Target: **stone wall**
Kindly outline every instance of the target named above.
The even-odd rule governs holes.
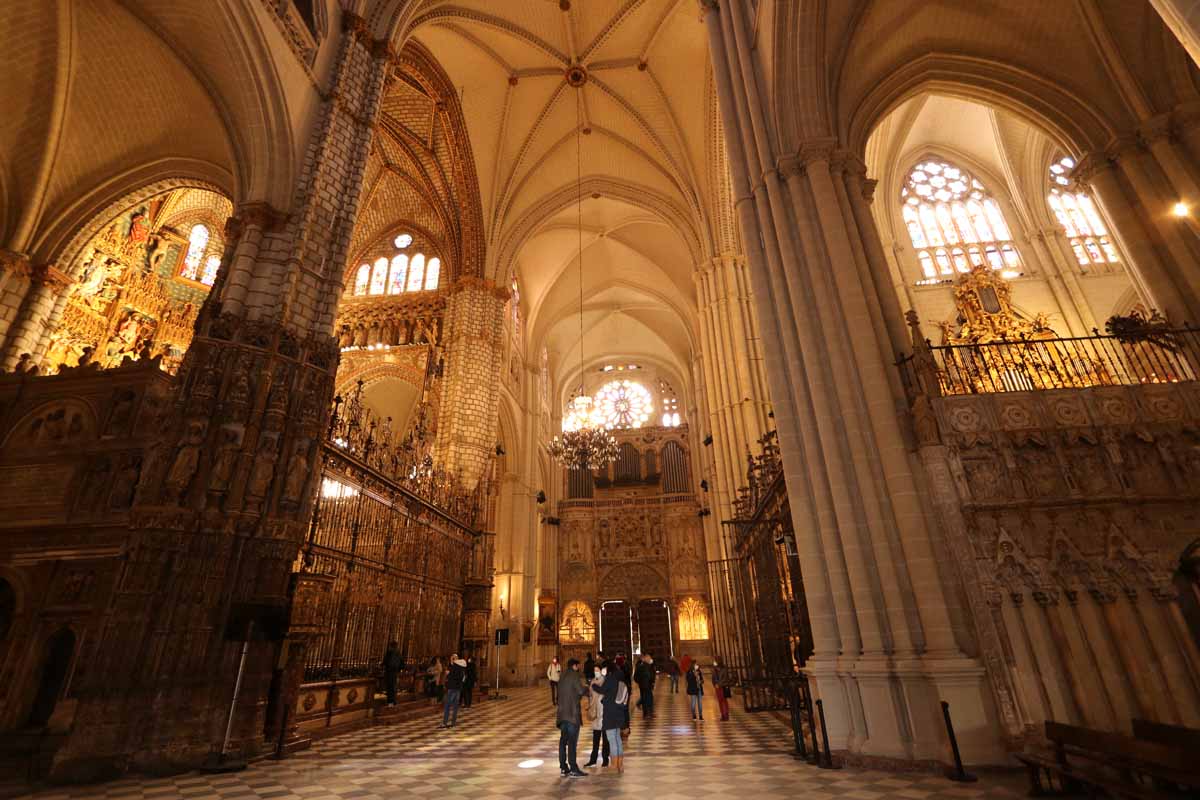
[[[1200,722],[1200,661],[1195,630],[1189,630],[1178,605],[1179,558],[1200,533],[1200,383],[1179,383],[950,397],[919,400],[914,412],[921,456],[960,577],[978,641],[968,646],[985,662],[1005,734],[1017,740],[1049,719],[1127,733],[1134,717],[1192,726]]]

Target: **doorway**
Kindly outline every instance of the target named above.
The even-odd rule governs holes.
[[[41,670],[41,677],[28,721],[28,728],[43,728],[49,721],[64,690],[71,667],[76,645],[76,635],[68,628],[62,628],[50,637],[45,644]]]
[[[623,601],[608,601],[601,604],[600,621],[600,648],[610,659],[623,651],[627,656],[632,654],[632,623],[631,606]]]
[[[638,604],[637,613],[636,628],[638,636],[638,653],[651,655],[657,661],[666,662],[673,654],[672,622],[668,603],[662,600],[643,600]]]

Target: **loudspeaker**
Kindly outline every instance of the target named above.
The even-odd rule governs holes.
[[[495,644],[498,646],[507,646],[509,639],[509,628],[499,628],[495,630]]]

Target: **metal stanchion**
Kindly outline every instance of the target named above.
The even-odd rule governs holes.
[[[789,694],[790,716],[795,748],[793,758],[808,760],[808,754],[805,746],[802,722],[802,709],[803,695],[800,682],[790,682],[791,688]]]
[[[954,769],[946,771],[946,778],[958,782],[974,782],[978,779],[975,775],[968,773],[964,769],[949,710],[949,703],[941,700],[941,705],[945,724],[955,764]]]
[[[823,753],[818,766],[824,769],[840,769],[840,765],[836,764],[832,758],[822,700],[818,699],[816,704],[820,721],[823,749]]]
[[[812,751],[809,759],[809,763],[815,765],[819,764],[821,752],[817,736],[817,728],[814,715],[814,706],[810,688],[806,679],[803,684],[808,725],[812,742]]]
[[[211,753],[205,763],[199,769],[205,772],[230,772],[245,769],[247,765],[246,761],[240,757],[230,757],[227,751],[229,747],[238,697],[243,679],[246,660],[254,627],[253,621],[249,621],[242,645],[238,668],[222,744],[220,751],[215,753]]]

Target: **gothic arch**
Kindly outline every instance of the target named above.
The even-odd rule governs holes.
[[[846,111],[838,123],[840,137],[859,158],[865,153],[867,139],[880,120],[906,100],[925,91],[973,101],[1012,112],[1040,128],[1059,145],[1079,155],[1101,150],[1117,132],[1081,98],[1053,82],[1016,67],[992,60],[941,53],[931,53],[909,61],[871,89],[854,108]]]
[[[622,600],[633,602],[643,599],[655,599],[669,596],[669,582],[658,570],[645,564],[637,563],[618,564],[609,569],[599,581],[599,597],[601,601],[610,600]]]

